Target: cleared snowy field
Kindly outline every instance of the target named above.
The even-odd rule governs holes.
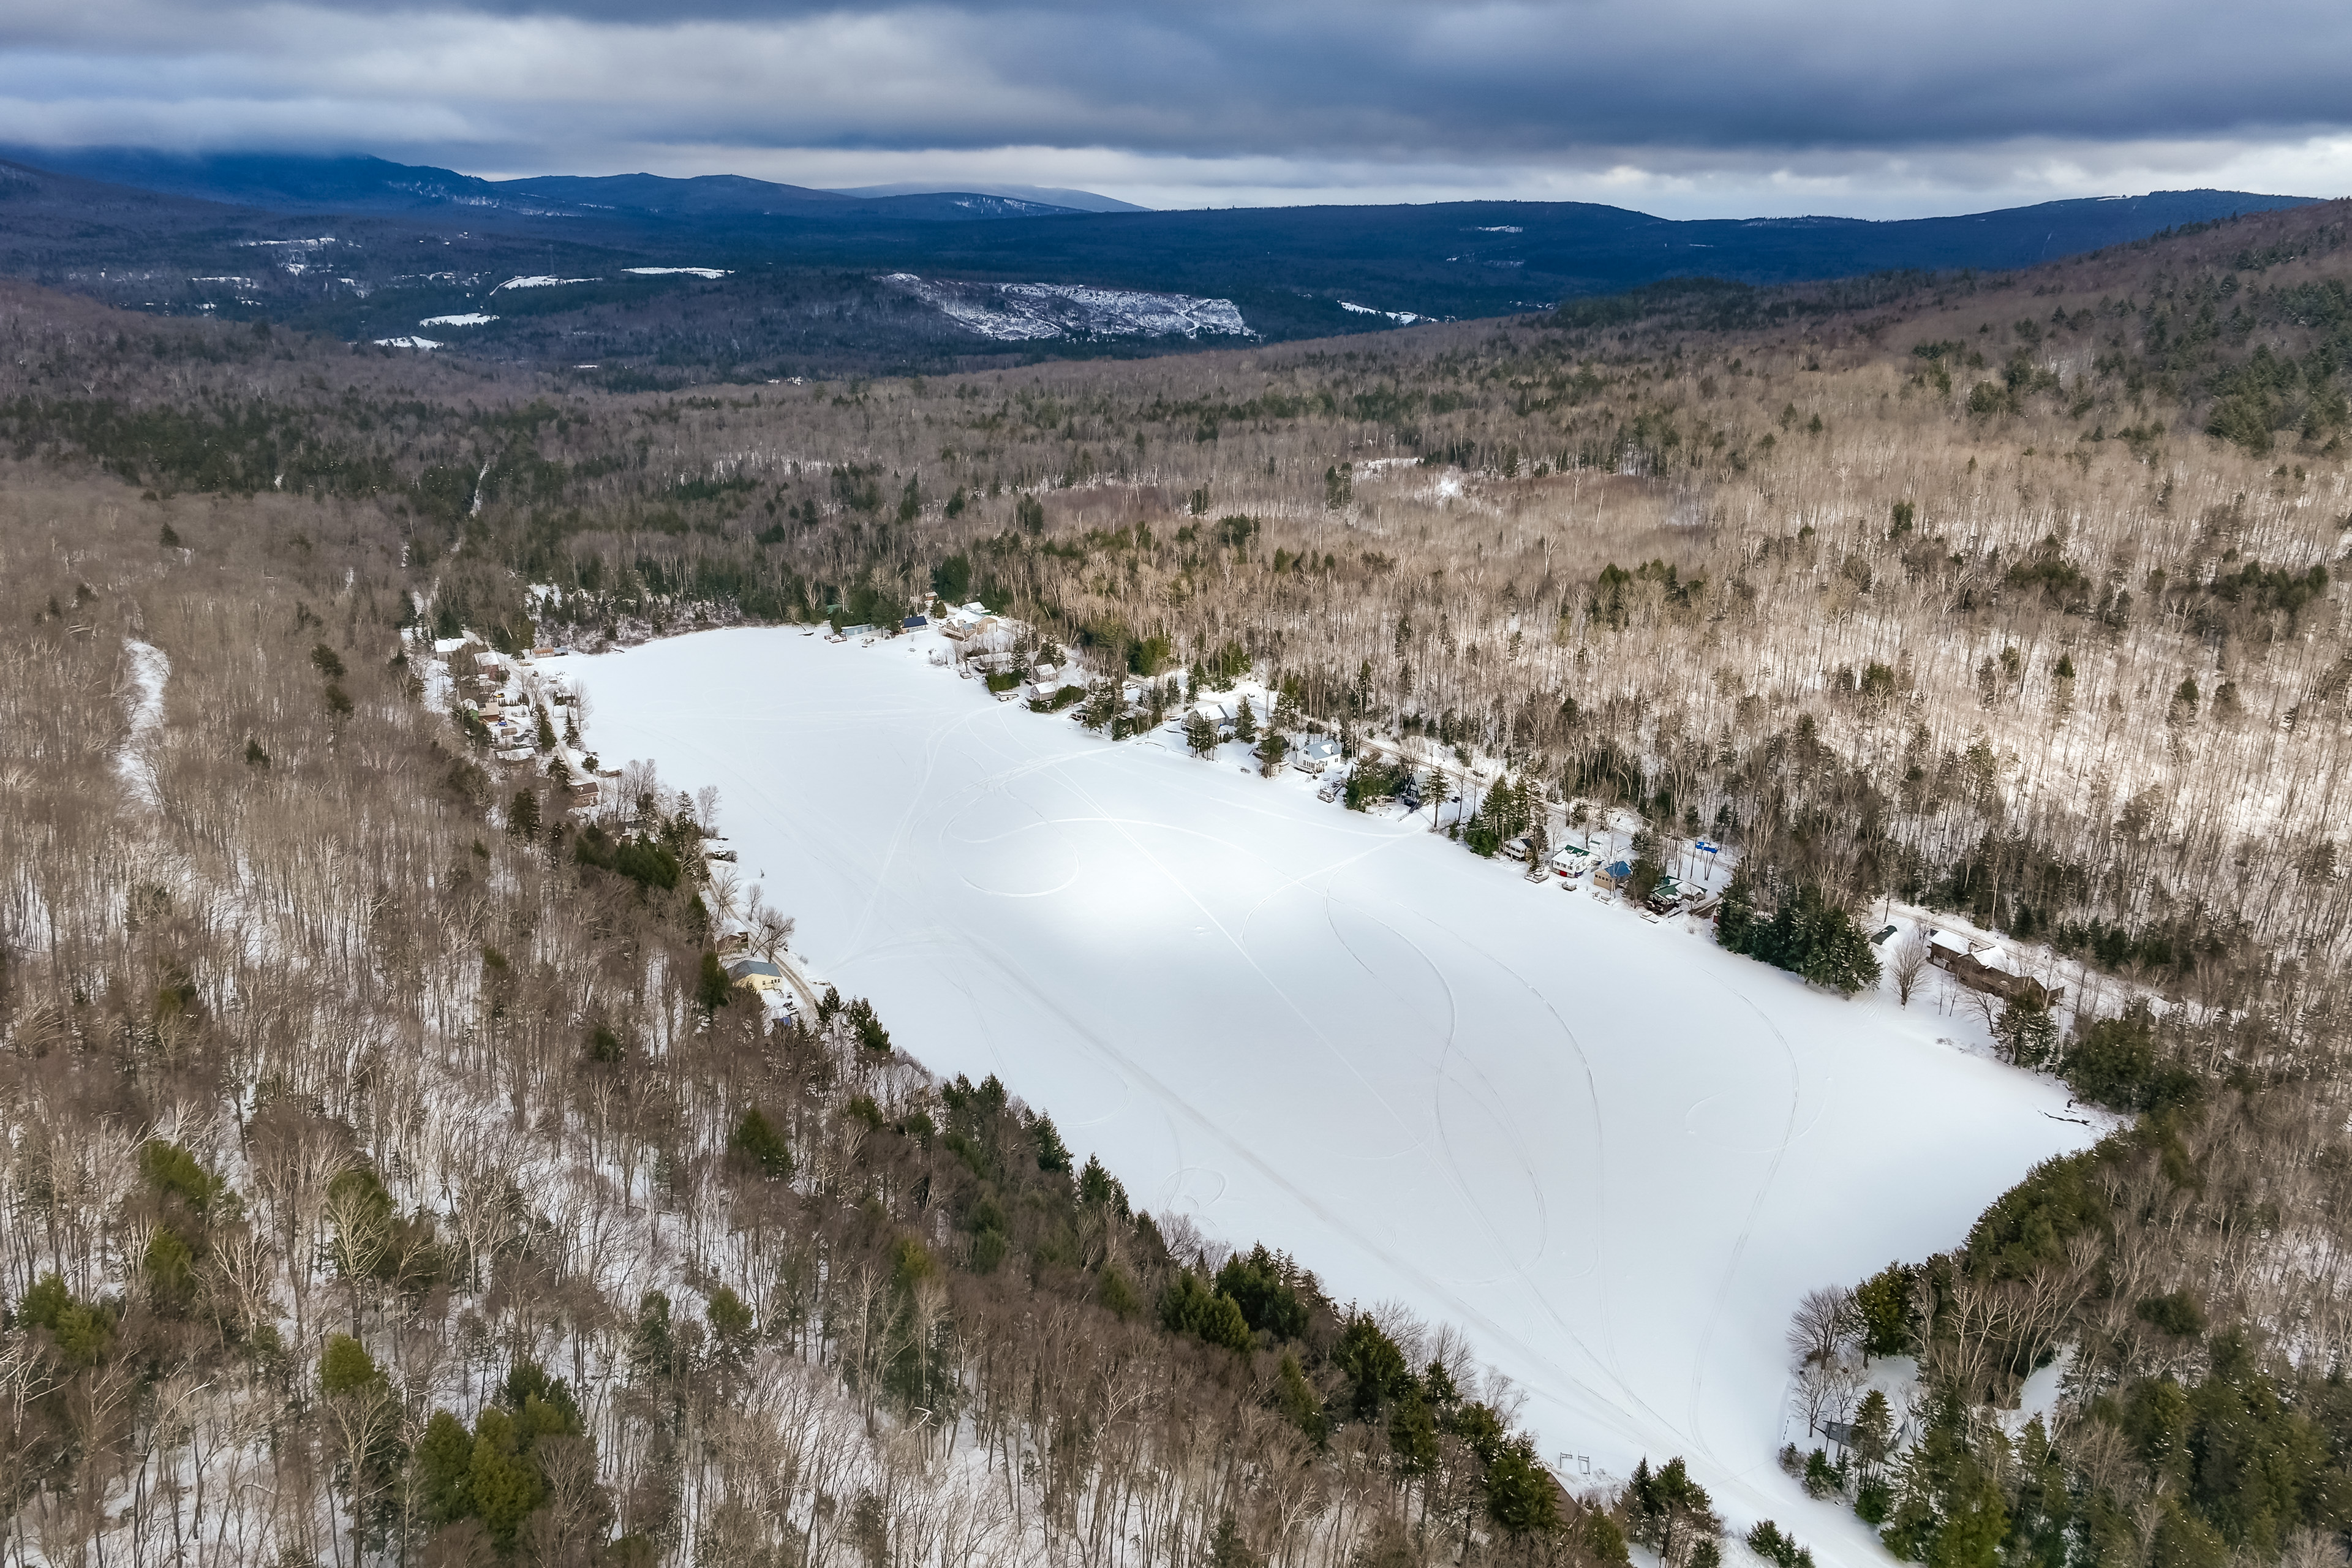
[[[649,756],[674,786],[717,785],[743,877],[800,921],[796,948],[846,994],[869,994],[898,1043],[943,1075],[999,1073],[1013,1091],[1052,1113],[1074,1150],[1097,1152],[1144,1208],[1192,1215],[1214,1236],[1293,1250],[1340,1300],[1393,1300],[1469,1331],[1480,1353],[1519,1383],[1546,1451],[1622,1478],[1639,1456],[1686,1455],[1736,1525],[1776,1516],[1831,1562],[1885,1561],[1851,1515],[1804,1497],[1775,1467],[1788,1384],[1782,1327],[1801,1292],[1956,1243],[1983,1206],[2041,1158],[2088,1143],[2060,1088],[1944,1043],[1963,1020],[1886,996],[1843,1003],[1685,930],[1481,860],[1420,828],[1320,804],[1300,773],[1272,782],[1147,741],[1111,743],[929,666],[930,636],[840,647],[786,629],[710,631],[568,665],[593,699],[593,743],[606,762]]]
[[[1028,341],[1072,336],[1253,336],[1237,308],[1228,300],[1054,283],[999,284],[923,279],[912,274],[895,273],[879,279],[898,287],[978,335],[1002,341]]]

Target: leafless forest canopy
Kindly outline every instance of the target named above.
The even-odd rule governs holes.
[[[1557,1492],[1458,1339],[1326,1300],[1305,1267],[1153,1224],[1006,1088],[933,1082],[864,1009],[770,1030],[707,979],[731,889],[699,878],[697,811],[648,782],[590,838],[541,773],[498,769],[431,703],[404,627],[585,645],[746,618],[890,620],[936,595],[1008,608],[1096,670],[1219,680],[1250,667],[1349,742],[1383,731],[1433,760],[1475,748],[1552,797],[1633,806],[1657,837],[1722,836],[1765,889],[1948,907],[2106,974],[2035,1059],[2138,1121],[2092,1155],[2035,1173],[1957,1249],[1832,1300],[1799,1363],[1826,1411],[1864,1354],[1920,1357],[1913,1446],[1854,1444],[1822,1488],[1878,1510],[1898,1553],[1940,1563],[2341,1563],[2352,1409],[2340,1392],[2346,763],[2352,670],[2342,600],[2352,259],[2339,203],[2210,226],[2002,278],[1918,277],[1733,301],[1670,288],[1614,307],[1275,349],[970,375],[634,396],[252,327],[151,321],[23,288],[0,290],[0,1421],[13,1561],[370,1561],[1412,1563],[1497,1557],[1622,1561],[1627,1533],[1681,1568],[1717,1548],[1681,1475],[1589,1502]],[[2074,1358],[2059,1417],[2012,1444],[1989,1415],[2061,1346]]]

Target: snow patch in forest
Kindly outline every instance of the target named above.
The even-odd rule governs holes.
[[[704,267],[678,266],[660,267],[636,267],[623,268],[625,272],[634,275],[642,276],[691,275],[711,281],[730,275],[730,270]]]
[[[427,351],[437,349],[443,345],[441,342],[415,335],[408,335],[373,340],[373,345]]]
[[[999,284],[927,279],[907,273],[894,273],[880,279],[914,296],[967,330],[993,340],[1012,342],[1072,337],[1148,337],[1255,336],[1232,300],[1069,284],[1032,283]]]
[[[471,326],[487,324],[501,319],[497,315],[479,312],[462,313],[438,316],[421,320],[417,324],[422,327]]]
[[[128,733],[115,765],[129,791],[148,806],[158,804],[150,744],[163,722],[164,689],[170,673],[170,659],[159,647],[133,638],[125,642],[130,707]]]
[[[1387,310],[1339,299],[1336,302],[1344,310],[1354,313],[1381,316],[1400,325],[1408,325],[1433,319],[1423,315],[1409,311]]]
[[[900,1043],[940,1074],[997,1075],[1054,1115],[1074,1150],[1097,1152],[1146,1209],[1297,1253],[1341,1300],[1388,1301],[1468,1331],[1479,1352],[1518,1383],[1545,1450],[1622,1477],[1640,1456],[1685,1455],[1737,1526],[1771,1516],[1798,1530],[1826,1566],[1884,1563],[1871,1532],[1842,1511],[1812,1502],[1775,1466],[1790,1377],[1782,1328],[1802,1293],[1957,1244],[1986,1205],[2042,1158],[2089,1145],[2099,1130],[2070,1118],[2063,1087],[1990,1060],[1973,1016],[1882,992],[1846,1002],[1716,947],[1700,921],[1652,921],[1586,890],[1530,882],[1410,823],[1349,813],[1315,799],[1316,781],[1196,762],[1159,735],[1118,745],[987,694],[922,658],[929,633],[860,648],[777,628],[703,632],[572,665],[593,699],[602,755],[653,757],[671,786],[718,786],[741,880],[800,921],[796,944],[845,994],[870,995]]]
[[[509,279],[490,289],[492,294],[504,289],[520,289],[560,286],[583,283],[597,279],[583,278],[562,278],[551,276],[536,275]]]

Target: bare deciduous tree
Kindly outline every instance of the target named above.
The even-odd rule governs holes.
[[[1800,1364],[1827,1365],[1835,1360],[1842,1347],[1851,1340],[1855,1331],[1853,1292],[1843,1286],[1829,1286],[1808,1291],[1792,1316],[1787,1335],[1790,1350]]]

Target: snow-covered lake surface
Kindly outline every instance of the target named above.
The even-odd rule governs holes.
[[[1340,1300],[1392,1301],[1459,1327],[1528,1394],[1526,1416],[1572,1486],[1629,1472],[1636,1457],[1685,1455],[1735,1525],[1776,1516],[1832,1563],[1886,1561],[1850,1513],[1808,1500],[1775,1467],[1789,1381],[1782,1330],[1801,1292],[1956,1244],[1982,1207],[2039,1159],[2090,1142],[2059,1087],[1943,1042],[1963,1021],[1887,995],[1844,1002],[1715,947],[1707,935],[1484,862],[1418,826],[1345,813],[1294,772],[1274,782],[1149,741],[1111,743],[928,664],[929,633],[861,648],[775,628],[713,631],[567,664],[593,698],[593,743],[606,762],[649,756],[675,787],[718,786],[741,874],[800,922],[796,948],[846,994],[870,995],[899,1044],[942,1075],[999,1073],[1012,1091],[1053,1115],[1073,1150],[1097,1152],[1146,1209],[1188,1214],[1223,1240],[1292,1250]]]

